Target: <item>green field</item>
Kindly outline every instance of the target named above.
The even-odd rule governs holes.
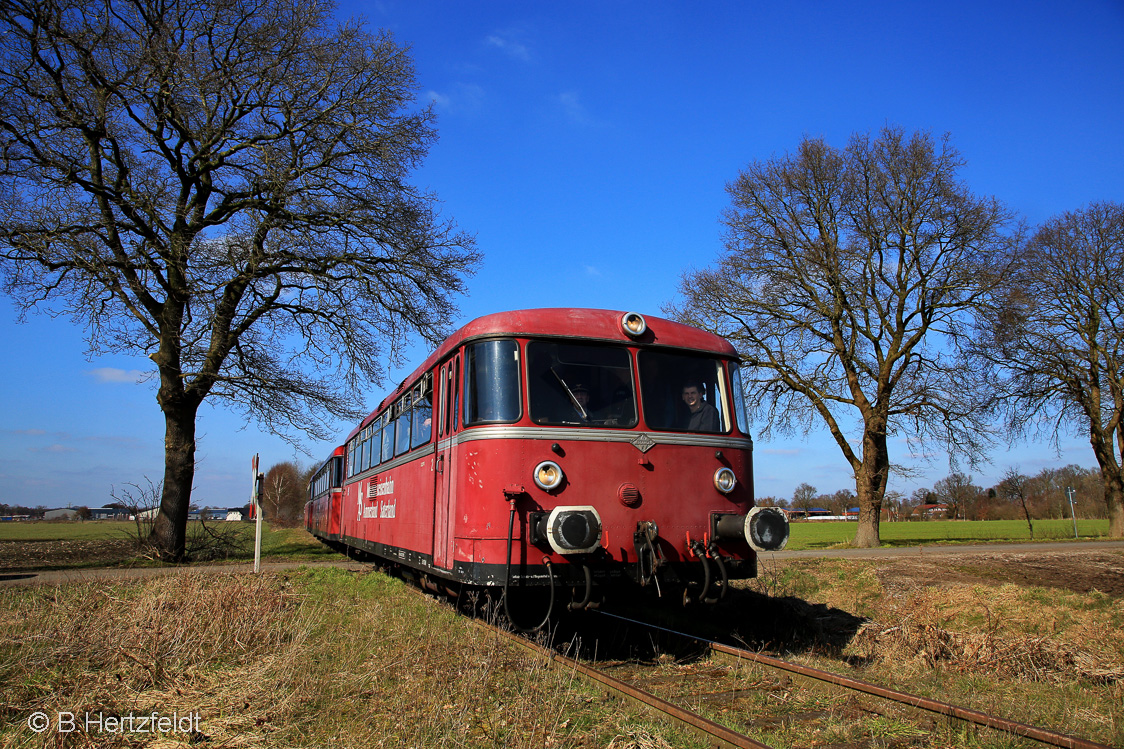
[[[1073,540],[1073,523],[1068,519],[1034,520],[1034,536],[1032,540],[1025,522],[1016,520],[974,521],[955,521],[941,520],[914,522],[881,523],[880,530],[883,546],[909,546],[925,544],[950,544],[1055,540]],[[136,537],[136,526],[133,522],[87,521],[83,522],[22,522],[0,523],[0,541],[48,542],[53,541],[87,541]],[[337,556],[302,529],[271,529],[267,523],[263,529],[262,555],[271,559],[304,560]],[[855,535],[856,522],[812,522],[792,522],[790,540],[786,549],[800,550],[847,547]],[[1105,537],[1108,531],[1108,521],[1104,519],[1086,520],[1078,519],[1079,539],[1087,540]],[[234,529],[243,536],[248,550],[236,555],[233,559],[252,558],[253,523],[222,524],[217,527]]]
[[[1032,540],[1025,521],[1019,520],[952,521],[948,520],[884,523],[880,524],[880,536],[883,546],[909,546],[922,544],[971,543],[1065,540],[1074,540],[1073,520],[1068,519],[1033,520],[1034,535]],[[855,534],[857,523],[853,521],[835,522],[794,522],[790,526],[790,541],[785,549],[796,550],[842,547],[849,545]],[[1107,519],[1077,519],[1078,538],[1085,540],[1106,537],[1110,524]]]
[[[81,521],[77,522],[12,522],[0,523],[0,545],[8,542],[32,545],[56,542],[62,547],[91,549],[90,557],[83,562],[51,564],[47,567],[100,566],[117,562],[135,563],[126,541],[136,542],[137,526],[133,521]],[[301,528],[272,528],[265,522],[262,535],[262,558],[274,561],[310,561],[340,557]],[[214,522],[206,524],[209,529],[237,534],[238,539],[233,551],[226,558],[230,561],[253,560],[254,523],[232,523]],[[107,546],[123,548],[120,560],[94,553],[99,541],[119,542]],[[189,550],[193,536],[202,534],[202,525],[196,521],[188,525]]]

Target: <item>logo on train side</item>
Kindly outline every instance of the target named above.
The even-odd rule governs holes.
[[[391,519],[396,517],[396,499],[384,500],[375,505],[367,507],[362,507],[362,499],[360,499],[360,519]],[[377,477],[367,485],[367,499],[373,499],[393,494],[394,488],[394,481],[392,477],[388,477],[385,481],[379,483]]]
[[[381,483],[377,483],[377,476],[375,480],[368,484],[367,489],[367,495],[369,500],[377,497],[386,496],[393,494],[394,488],[394,482],[393,477],[388,477],[387,480]]]

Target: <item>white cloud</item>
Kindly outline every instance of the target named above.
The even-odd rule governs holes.
[[[138,384],[146,380],[151,376],[150,372],[139,370],[124,370],[119,368],[105,367],[91,370],[88,373],[101,383],[121,383]]]
[[[559,104],[566,119],[573,124],[582,125],[591,125],[595,123],[592,117],[590,116],[580,98],[580,94],[575,91],[568,91],[560,94],[555,97],[555,101]]]
[[[31,452],[62,453],[76,452],[75,448],[56,443],[42,448],[29,448],[30,453]]]
[[[512,58],[524,61],[530,61],[530,54],[528,48],[524,45],[509,38],[498,34],[491,34],[485,40],[488,45],[499,49]]]
[[[427,98],[437,109],[447,112],[458,112],[462,113],[478,111],[481,107],[485,96],[484,89],[477,84],[462,84],[455,85],[453,93],[441,92],[431,90],[426,93]]]

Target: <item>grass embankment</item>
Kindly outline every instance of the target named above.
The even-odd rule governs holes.
[[[923,544],[940,544],[1075,540],[1072,519],[1033,520],[1034,533],[1033,539],[1025,521],[1017,520],[953,521],[945,520],[881,523],[879,529],[882,546],[911,546]],[[853,540],[857,524],[852,521],[800,521],[790,524],[790,538],[786,550],[800,550],[846,546]],[[1109,529],[1108,519],[1077,519],[1078,540],[1088,540],[1106,537]]]
[[[157,746],[157,736],[136,733],[89,730],[58,733],[57,714],[84,716],[199,716],[184,732],[165,732],[161,746],[348,747],[559,747],[563,746],[636,747],[702,746],[692,737],[647,719],[575,681],[571,673],[504,641],[473,628],[469,621],[406,590],[401,582],[375,573],[358,573],[328,568],[280,575],[205,575],[188,572],[145,582],[84,584],[56,589],[0,589],[0,707],[0,746]],[[52,723],[43,733],[33,733],[28,722],[37,711],[47,714]]]
[[[997,582],[969,576],[961,559],[929,559],[874,561],[830,559],[794,560],[768,570],[749,586],[770,593],[798,624],[795,640],[796,659],[814,666],[1031,724],[1045,726],[1124,748],[1124,600],[1096,590],[1085,592]],[[1112,573],[1121,569],[1124,553],[1108,552],[1075,558],[1074,569],[1101,564]],[[987,732],[952,740],[951,746],[1022,746],[1018,742]],[[859,739],[837,720],[835,742]],[[780,713],[802,709],[800,698],[787,700]],[[766,695],[757,709],[765,715],[770,709]],[[822,695],[812,694],[809,701],[823,700]]]
[[[143,581],[0,590],[0,747],[92,746],[415,747],[605,747],[639,749],[700,746],[693,736],[657,722],[576,681],[570,673],[474,627],[466,619],[406,590],[402,582],[377,574],[320,568],[259,576],[182,573]],[[917,586],[875,561],[798,560],[767,573],[758,585],[771,586],[774,599],[734,594],[707,619],[745,636],[753,648],[766,644],[754,628],[766,630],[769,646],[812,665],[1124,747],[1124,602],[1106,596],[1006,585]],[[1020,747],[1032,744],[940,722],[927,729],[905,719],[873,717],[851,698],[750,666],[663,657],[644,677],[645,686],[773,746]],[[185,731],[165,731],[163,736],[84,727],[83,719],[153,715],[199,716]],[[57,715],[78,715],[78,729],[60,735]],[[39,711],[52,721],[47,731],[34,733],[28,722]]]

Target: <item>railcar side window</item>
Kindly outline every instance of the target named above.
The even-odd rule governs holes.
[[[382,423],[381,419],[377,419],[370,424],[371,435],[369,441],[368,455],[369,467],[374,467],[378,465],[380,461],[381,437],[381,433]]]
[[[480,342],[467,347],[465,371],[465,425],[513,422],[519,420],[521,396],[519,373],[518,345],[513,339]]]
[[[390,460],[394,455],[394,445],[395,427],[394,422],[389,419],[389,413],[384,413],[382,417],[384,424],[381,441],[381,457],[383,462]]]
[[[638,422],[630,354],[624,347],[591,345],[546,341],[533,341],[528,344],[528,385],[531,419],[537,424],[609,427],[633,427]]]
[[[644,413],[649,428],[660,430],[719,433],[729,431],[731,420],[724,394],[726,390],[721,361],[705,357],[643,350],[638,356]]]
[[[411,447],[417,447],[429,442],[432,434],[432,380],[427,374],[413,392],[414,403],[412,411],[413,419]]]
[[[360,446],[359,468],[362,472],[371,467],[371,428],[368,427],[360,433]]]
[[[394,454],[396,456],[406,453],[410,447],[411,410],[408,397],[404,397],[394,404],[394,411],[396,412]]]

